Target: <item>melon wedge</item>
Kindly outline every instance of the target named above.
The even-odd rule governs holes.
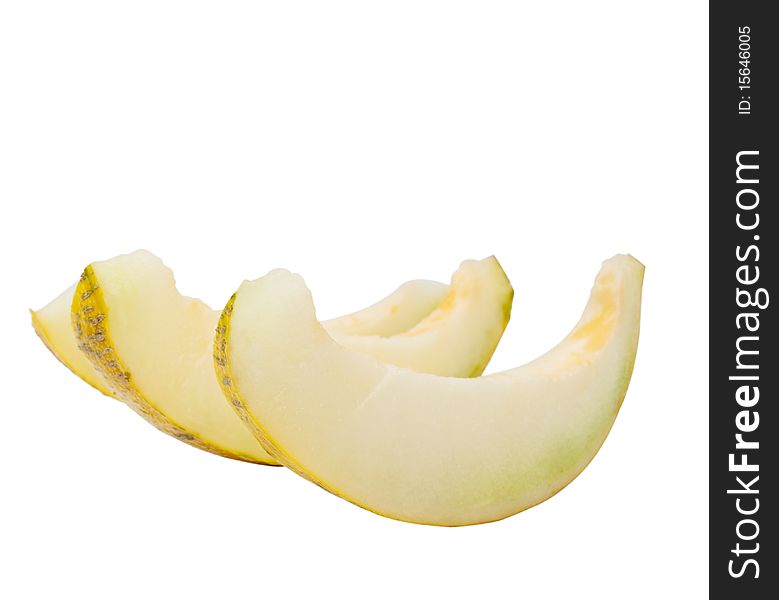
[[[482,374],[494,352],[510,317],[513,295],[513,290],[495,256],[479,261],[465,261],[452,276],[451,290],[430,315],[408,330],[389,337],[362,335],[343,335],[325,323],[325,329],[346,347],[369,354],[383,362],[421,372],[443,376],[474,377]]]
[[[343,335],[375,335],[390,336],[409,329],[428,316],[447,295],[450,286],[439,282],[426,280],[413,280],[403,284],[387,297],[364,309],[326,322],[325,325],[329,331]],[[34,330],[44,344],[57,359],[82,380],[107,396],[118,397],[80,349],[73,331],[71,308],[76,285],[74,284],[38,311],[30,311]]]
[[[277,463],[265,451],[225,401],[213,369],[213,337],[220,313],[200,301],[182,296],[176,289],[172,272],[150,253],[142,251],[89,265],[79,281],[73,299],[74,326],[81,350],[121,398],[156,427],[180,440],[202,449],[232,458],[267,464]],[[422,343],[428,349],[430,337],[441,337],[437,352],[452,359],[446,362],[451,375],[468,375],[493,353],[508,319],[507,305],[513,292],[495,258],[462,266],[471,276],[464,278],[456,277],[444,300],[443,314],[437,309],[419,325],[434,319],[426,333],[407,338],[409,356],[419,357],[415,348]],[[463,328],[475,333],[474,343],[482,349],[479,355],[446,345],[450,339],[447,330]],[[458,300],[461,288],[470,288],[474,278],[492,286],[492,278],[501,280],[500,294],[496,296],[463,294],[464,301]],[[372,344],[363,344],[360,351],[377,352],[394,339],[371,336]],[[345,336],[345,344],[353,343],[360,336]],[[497,318],[503,323],[499,330],[493,326]],[[492,338],[481,335],[484,330],[492,332]],[[460,311],[464,302],[471,308]],[[414,367],[413,359],[404,365]]]
[[[281,463],[333,493],[374,512],[400,520],[426,524],[458,526],[499,520],[544,501],[573,480],[590,462],[606,438],[626,393],[637,350],[644,266],[630,256],[619,255],[603,263],[582,318],[563,342],[536,360],[515,369],[475,379],[456,379],[420,373],[390,365],[339,345],[316,320],[312,298],[301,277],[277,270],[258,280],[244,283],[225,308],[216,340],[216,364],[226,396],[265,447]]]

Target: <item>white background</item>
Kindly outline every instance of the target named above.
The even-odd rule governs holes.
[[[4,598],[417,598],[614,598],[705,597],[707,572],[707,8],[704,2],[326,2],[4,2],[0,11],[0,184],[4,332],[2,352],[0,595]],[[397,523],[352,506],[288,472],[231,461],[187,447],[153,429],[125,407],[87,387],[50,356],[31,330],[27,308],[39,308],[73,281],[87,263],[141,247],[151,249],[175,270],[181,291],[220,307],[241,281],[281,266],[303,273],[325,318],[365,306],[411,277],[447,279],[462,259],[497,254],[516,288],[514,316],[489,371],[520,365],[558,342],[577,320],[602,259],[627,251],[646,264],[642,333],[633,381],[612,433],[590,467],[559,495],[531,510],[495,524],[449,529]]]

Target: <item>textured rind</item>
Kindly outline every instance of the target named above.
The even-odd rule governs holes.
[[[103,388],[89,381],[75,370],[71,365],[60,356],[51,343],[43,325],[39,319],[35,311],[30,309],[32,325],[34,330],[42,342],[55,358],[69,370],[83,381],[104,395],[120,400],[114,392],[108,387]]]
[[[131,373],[120,361],[116,355],[110,335],[110,315],[94,271],[90,264],[84,271],[75,290],[72,308],[73,327],[80,348],[109,385],[113,388],[115,395],[126,403],[142,417],[161,431],[179,440],[197,448],[225,457],[248,462],[271,465],[273,463],[261,463],[249,457],[241,455],[199,438],[165,415],[149,402],[134,384]]]

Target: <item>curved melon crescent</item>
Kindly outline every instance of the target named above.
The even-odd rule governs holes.
[[[198,300],[182,296],[176,289],[172,272],[150,253],[141,251],[88,265],[76,287],[72,306],[75,332],[81,349],[117,395],[157,428],[191,445],[227,457],[267,464],[276,464],[224,400],[213,366],[213,339],[220,314]],[[338,336],[347,346],[360,344],[360,349],[409,368],[464,376],[481,371],[494,350],[506,325],[513,291],[497,261],[492,258],[482,261],[467,261],[453,277],[452,285],[436,309],[412,329],[417,335],[404,337],[405,343],[398,343],[395,336]],[[460,336],[471,337],[472,347],[451,343]],[[377,314],[387,313],[387,306],[370,309]]]
[[[522,367],[476,379],[445,378],[398,368],[342,347],[317,323],[310,294],[300,277],[281,270],[243,285],[224,309],[216,343],[217,366],[226,396],[268,451],[280,462],[332,492],[374,512],[405,521],[441,525],[464,525],[499,520],[544,501],[573,480],[595,455],[608,434],[625,395],[632,372],[638,342],[643,266],[631,256],[619,255],[603,263],[582,318],[570,334],[554,349]]]
[[[326,326],[331,333],[343,335],[391,336],[409,329],[428,316],[447,295],[450,286],[439,282],[426,280],[412,280],[403,284],[387,297],[364,309],[326,322]],[[74,284],[38,311],[30,311],[33,328],[43,343],[60,362],[81,379],[105,395],[118,398],[100,373],[94,369],[86,355],[80,351],[73,331],[71,308],[76,285]]]

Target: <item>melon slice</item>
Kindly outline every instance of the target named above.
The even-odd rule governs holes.
[[[332,335],[380,336],[385,337],[392,336],[412,328],[429,315],[444,299],[448,293],[449,286],[439,282],[427,280],[412,280],[403,284],[387,297],[368,307],[356,312],[323,322],[323,324]]]
[[[452,278],[450,292],[430,315],[408,330],[389,337],[361,335],[342,335],[335,329],[335,336],[343,346],[372,355],[383,362],[421,372],[443,376],[474,377],[482,374],[494,352],[510,317],[513,295],[513,290],[495,256],[479,261],[464,261]],[[325,328],[333,336],[334,330],[325,323]]]
[[[74,325],[81,349],[118,395],[147,420],[170,435],[199,448],[232,458],[267,464],[275,464],[224,399],[213,369],[213,336],[220,314],[200,301],[182,296],[176,289],[172,272],[150,253],[140,251],[89,265],[83,274],[73,297]],[[410,357],[420,357],[416,346],[423,345],[452,360],[436,362],[448,365],[450,375],[466,375],[473,372],[491,355],[509,318],[506,307],[513,292],[496,260],[489,259],[478,263],[467,263],[463,268],[473,275],[464,279],[456,277],[442,304],[446,306],[433,312],[420,325],[432,320],[427,332],[408,338],[407,346]],[[463,329],[474,332],[473,343],[483,349],[479,355],[449,344],[448,329]],[[461,288],[469,288],[474,278],[501,291],[496,296],[463,294],[464,300],[458,301]],[[370,336],[372,343],[362,345],[360,351],[379,353],[384,346],[392,343],[393,337]],[[345,336],[346,345],[358,340],[360,336]],[[441,337],[441,344],[430,346],[429,339]],[[492,278],[502,279],[502,286],[492,285]],[[499,330],[493,326],[497,318],[503,323]],[[412,361],[403,361],[406,366],[415,367]],[[470,308],[460,310],[464,301]],[[493,337],[483,336],[485,330]]]
[[[332,332],[344,335],[376,335],[389,336],[409,329],[428,316],[447,295],[450,286],[439,282],[426,280],[413,280],[403,284],[387,297],[364,309],[326,322],[325,326]],[[99,372],[95,370],[86,355],[80,351],[73,330],[71,307],[76,286],[74,284],[40,310],[31,312],[33,327],[41,340],[56,358],[81,379],[107,396],[117,397]]]
[[[281,463],[333,493],[376,513],[409,522],[454,526],[499,520],[544,501],[573,480],[590,462],[606,438],[626,393],[637,350],[644,266],[630,256],[619,255],[603,263],[582,318],[563,342],[536,360],[515,369],[475,379],[448,378],[401,369],[339,345],[316,320],[312,298],[301,277],[277,270],[258,280],[244,283],[224,309],[216,341],[216,364],[225,394],[268,451]]]

